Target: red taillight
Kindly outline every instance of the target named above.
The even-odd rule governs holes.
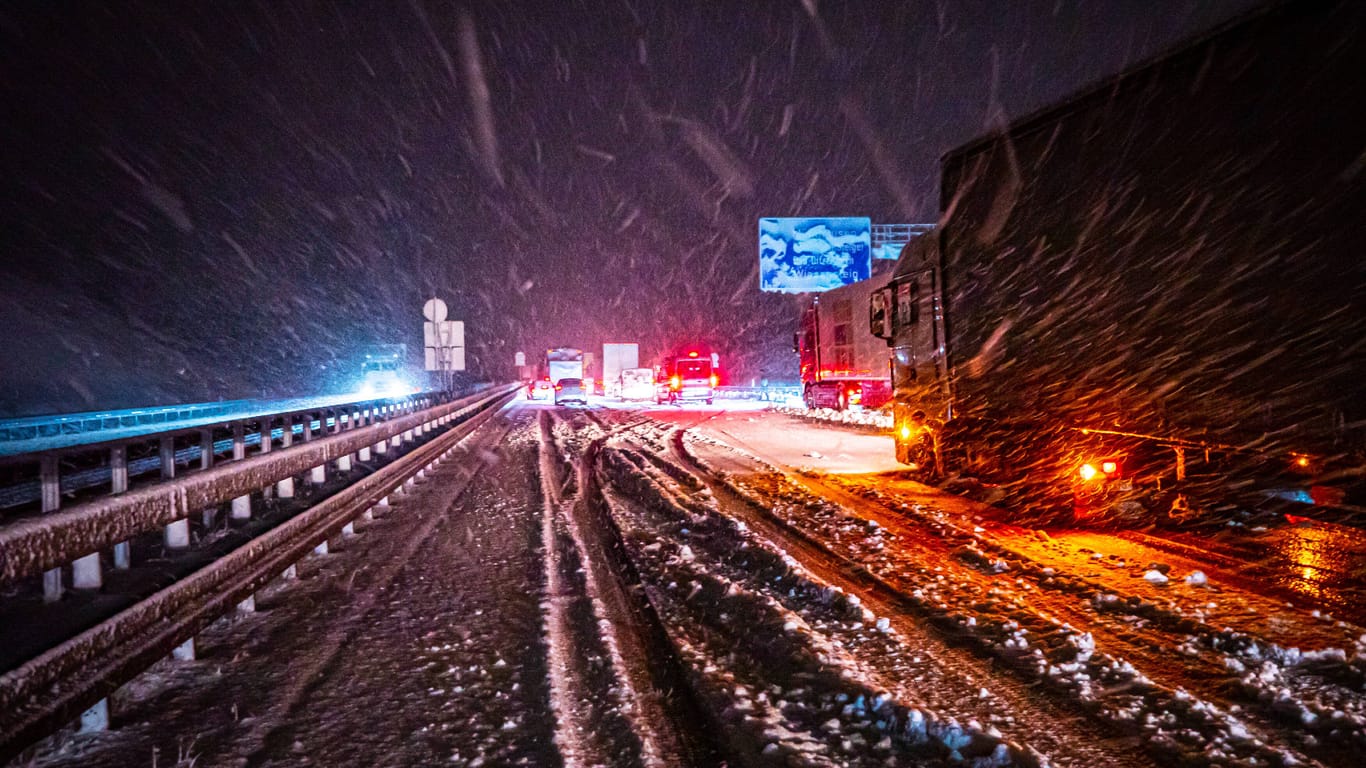
[[[719,386],[719,376],[713,373],[710,377],[710,383],[713,388]]]
[[[677,390],[681,390],[681,378],[676,375],[670,378],[670,385],[671,389]]]
[[[1083,481],[1102,480],[1110,479],[1117,474],[1118,468],[1118,462],[1111,460],[1107,460],[1096,464],[1086,463],[1081,465],[1078,470],[1079,475]]]
[[[555,385],[554,389],[556,390],[554,391],[561,391],[563,387],[560,385]]]

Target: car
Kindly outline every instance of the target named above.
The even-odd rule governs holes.
[[[558,405],[569,402],[577,402],[584,405],[588,403],[586,388],[582,379],[576,378],[564,378],[556,382],[554,389],[554,403]]]
[[[551,400],[554,394],[554,386],[547,380],[540,380],[527,383],[526,394],[528,400]]]

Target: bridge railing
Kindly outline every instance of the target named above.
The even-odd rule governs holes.
[[[44,599],[57,601],[66,589],[65,566],[70,565],[70,584],[76,589],[98,589],[103,583],[101,550],[112,546],[115,569],[131,568],[130,538],[164,524],[164,547],[173,551],[190,547],[190,515],[199,513],[209,526],[223,504],[229,504],[232,519],[250,519],[252,490],[288,499],[294,495],[294,476],[306,473],[306,481],[323,482],[329,461],[345,472],[355,457],[362,461],[387,450],[393,428],[411,440],[409,422],[426,425],[421,415],[445,408],[449,394],[432,392],[401,398],[340,402],[188,427],[180,420],[161,431],[140,430],[136,435],[4,458],[14,476],[14,467],[34,467],[37,471],[0,491],[0,508],[39,501],[39,513],[23,516],[0,524],[0,585],[33,573],[33,562],[45,562]],[[130,488],[130,478],[158,471],[159,480],[148,488]],[[202,488],[213,477],[215,492],[197,491],[166,506],[179,488]],[[69,510],[61,510],[63,498],[80,491],[84,499]],[[175,483],[178,470],[197,464],[198,469]],[[241,478],[252,467],[253,479],[245,483],[222,480],[226,477]],[[342,441],[331,438],[364,429],[371,439],[352,434]],[[222,498],[219,490],[239,486],[237,494]],[[294,447],[296,439],[309,450],[279,451]],[[101,485],[112,495],[96,495]],[[355,446],[341,451],[338,444]],[[220,457],[232,460],[219,466]],[[312,461],[299,470],[295,465]]]
[[[337,423],[350,426],[309,440],[84,503],[46,515],[26,518],[0,527],[0,586],[93,556],[127,538],[169,526],[206,507],[216,507],[263,489],[279,493],[300,474],[313,474],[331,465],[345,471],[352,460],[392,451],[397,454],[336,491],[276,523],[156,592],[0,675],[0,763],[14,756],[24,745],[79,715],[84,730],[108,728],[108,694],[170,651],[178,658],[194,658],[194,636],[226,611],[254,609],[254,593],[275,577],[290,577],[297,562],[311,551],[324,554],[330,537],[347,534],[354,519],[365,519],[371,510],[389,509],[389,496],[407,488],[454,450],[457,443],[521,386],[507,384],[452,401],[418,407],[343,414]],[[292,419],[281,423],[282,436],[295,434]],[[404,443],[413,443],[412,450],[396,451]]]

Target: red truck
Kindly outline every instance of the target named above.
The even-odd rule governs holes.
[[[854,404],[875,409],[889,402],[892,396],[888,347],[883,342],[869,335],[866,329],[866,313],[871,295],[885,284],[893,271],[895,261],[874,260],[871,279],[843,286],[815,295],[801,311],[799,331],[795,334],[793,347],[799,358],[804,402],[808,408],[829,408],[843,411]]]

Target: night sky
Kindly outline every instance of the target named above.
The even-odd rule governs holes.
[[[878,222],[934,221],[939,155],[1253,6],[1250,0],[1127,2],[540,2],[13,3],[0,10],[0,81],[4,90],[0,249],[2,255],[0,416],[223,398],[313,394],[345,387],[363,344],[399,342],[420,346],[421,301],[438,294],[466,324],[472,377],[510,380],[513,353],[563,345],[593,349],[605,341],[640,341],[644,356],[692,339],[720,349],[735,380],[796,378],[790,345],[798,298],[758,293],[756,219],[761,216],[864,215]]]

